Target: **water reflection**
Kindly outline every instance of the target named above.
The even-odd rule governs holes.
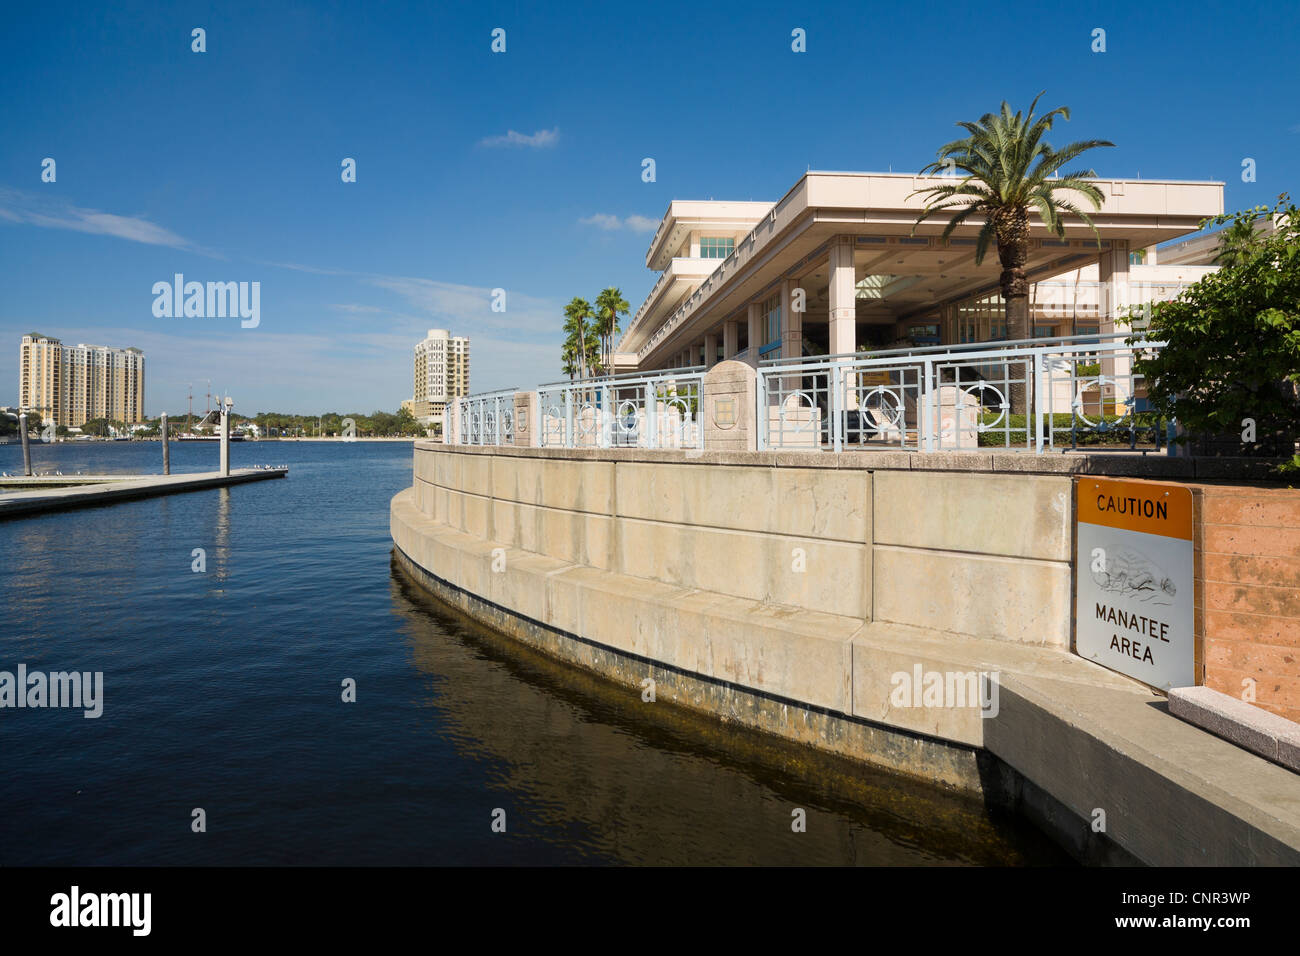
[[[641,864],[848,864],[891,865],[1064,863],[1064,856],[1021,821],[992,818],[979,803],[925,785],[658,704],[644,704],[637,693],[549,659],[456,614],[418,588],[394,564],[393,607],[413,648],[413,663],[428,676],[432,687],[429,705],[441,712],[440,724],[460,754],[498,767],[494,783],[503,793],[530,797],[529,835],[582,853],[586,857]],[[792,810],[806,810],[807,832],[792,832]]]
[[[215,578],[223,586],[229,577],[231,519],[231,488],[222,487],[216,490],[218,495],[216,510],[213,556],[215,560]]]

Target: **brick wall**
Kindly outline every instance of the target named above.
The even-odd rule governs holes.
[[[1231,485],[1193,484],[1196,539],[1196,670],[1198,682],[1240,699],[1246,678],[1255,679],[1255,705],[1300,723],[1300,489]]]

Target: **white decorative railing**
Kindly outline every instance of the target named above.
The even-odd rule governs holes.
[[[1133,368],[1133,360],[1163,348],[1164,342],[1141,341],[1129,345],[1123,332],[1024,342],[935,347],[762,362],[757,377],[758,448],[814,448],[838,451],[855,447],[889,447],[922,452],[972,450],[982,447],[1023,448],[1041,453],[1066,442],[1074,448],[1083,436],[1127,432],[1129,448],[1136,447],[1139,434],[1150,432],[1153,445],[1161,445],[1164,424],[1145,415],[1145,381]],[[1021,409],[1013,414],[1012,401],[1018,393]]]
[[[544,447],[581,448],[614,448],[621,447],[702,449],[703,438],[699,414],[701,391],[705,370],[698,367],[667,371],[653,375],[616,376],[572,382],[554,383],[538,387],[539,444]]]
[[[1042,454],[1057,447],[1099,443],[1162,446],[1169,425],[1147,409],[1145,381],[1133,363],[1160,350],[1165,343],[1133,339],[1123,333],[896,350],[761,361],[755,381],[757,448],[841,451],[858,448],[894,448],[924,453],[997,447],[1022,449]],[[701,400],[707,370],[700,366],[645,375],[633,374],[547,384],[520,399],[528,421],[515,422],[517,391],[508,389],[457,399],[449,409],[448,441],[466,445],[514,445],[517,431],[523,443],[556,448],[704,448]]]
[[[456,399],[456,443],[464,445],[508,445],[514,443],[515,423],[515,389],[511,388]]]

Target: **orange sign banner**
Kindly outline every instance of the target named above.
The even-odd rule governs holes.
[[[1077,483],[1077,520],[1084,523],[1191,541],[1193,537],[1193,506],[1191,490],[1184,486],[1147,482],[1081,477]]]

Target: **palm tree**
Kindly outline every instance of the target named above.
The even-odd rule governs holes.
[[[1090,168],[1061,174],[1059,169],[1089,149],[1115,145],[1102,139],[1075,142],[1058,151],[1042,139],[1058,116],[1069,121],[1069,107],[1059,107],[1035,119],[1034,111],[1042,92],[1031,103],[1028,114],[1014,113],[1004,100],[1000,113],[987,113],[976,123],[957,123],[971,135],[942,146],[935,161],[920,172],[924,176],[959,170],[965,177],[914,191],[928,196],[925,208],[912,230],[936,211],[955,212],[942,233],[945,239],[970,216],[983,213],[984,222],[976,240],[975,263],[981,265],[991,242],[995,242],[1002,270],[1000,278],[1008,339],[1029,339],[1029,284],[1025,269],[1028,256],[1031,207],[1058,237],[1066,235],[1062,213],[1076,216],[1092,228],[1100,246],[1100,237],[1090,217],[1066,193],[1080,194],[1098,211],[1105,197],[1091,179],[1097,174]],[[1013,412],[1029,411],[1031,396],[1023,385],[1012,384],[1010,400]]]
[[[608,371],[612,371],[612,353],[614,336],[620,332],[618,321],[620,315],[629,311],[630,305],[623,297],[620,289],[613,287],[607,287],[596,297],[596,326],[602,345],[603,366]]]
[[[591,305],[585,300],[576,296],[565,308],[565,316],[564,331],[566,335],[565,351],[571,350],[578,361],[578,369],[581,378],[587,378],[589,374],[589,361],[595,344],[593,330],[589,324],[593,317]]]

